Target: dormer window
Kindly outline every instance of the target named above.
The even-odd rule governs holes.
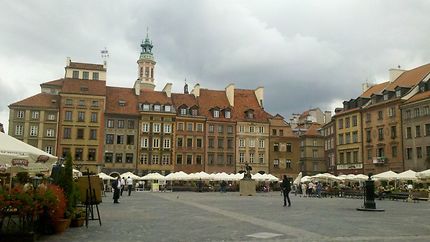
[[[396,90],[396,97],[401,97],[402,91],[401,93],[401,89],[397,89],[399,90]]]
[[[187,115],[187,109],[185,108],[181,108],[180,110],[180,114],[183,115]]]
[[[385,101],[389,99],[389,94],[387,93],[386,92],[383,96],[383,100]]]
[[[83,71],[83,75],[82,79],[88,80],[89,78],[89,72],[87,71]]]
[[[169,105],[165,105],[164,107],[164,111],[167,112],[171,112],[171,106]]]
[[[225,118],[229,118],[227,119],[231,118],[231,114],[230,110],[225,110]]]
[[[148,104],[143,104],[143,110],[145,111],[149,111],[150,109],[150,105]]]
[[[192,116],[197,116],[198,114],[198,110],[197,109],[193,109],[191,110]]]
[[[127,102],[123,100],[119,100],[118,104],[120,105],[118,106],[124,107],[126,103]]]
[[[72,76],[73,78],[78,79],[79,77],[79,71],[73,71]]]
[[[254,119],[254,111],[251,109],[250,109],[245,112],[246,118],[250,119]]]
[[[214,108],[213,113],[213,117],[218,118],[219,116],[219,110],[215,110]]]
[[[81,86],[80,89],[81,92],[88,92],[88,87],[86,86]]]
[[[161,105],[156,104],[155,106],[154,104],[154,111],[161,111]]]

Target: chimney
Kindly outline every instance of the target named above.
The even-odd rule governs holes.
[[[373,84],[369,83],[366,79],[366,82],[364,83],[362,83],[362,93],[366,92],[369,88],[373,86]]]
[[[166,94],[170,99],[171,95],[172,83],[166,83],[166,84],[162,91],[166,93]]]
[[[254,90],[255,95],[259,103],[260,107],[264,108],[263,107],[264,93],[264,87],[258,87],[258,88]]]
[[[66,67],[70,65],[71,61],[71,58],[70,57],[66,57]]]
[[[192,93],[195,97],[199,97],[200,95],[200,86],[197,82],[197,85],[196,83],[193,89],[192,88],[191,95]]]
[[[226,95],[230,105],[231,106],[235,107],[234,106],[234,96],[235,88],[234,84],[229,84],[225,89]]]
[[[393,68],[389,69],[389,79],[390,83],[394,81],[404,72],[406,71],[401,69],[400,68],[400,64],[397,69],[395,68]]]

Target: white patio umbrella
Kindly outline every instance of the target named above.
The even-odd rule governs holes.
[[[300,183],[304,183],[309,182],[313,179],[309,176],[305,176],[303,177],[302,177],[300,181],[302,182]]]
[[[166,180],[170,181],[174,181],[183,180],[181,181],[187,180],[189,179],[189,175],[186,173],[182,171],[178,171],[180,172],[176,172],[168,174],[165,178]]]
[[[142,177],[141,176],[141,180],[166,180],[165,176],[162,175],[156,172],[152,173],[150,173]]]
[[[219,173],[216,173],[213,177],[214,180],[217,181],[228,181],[232,179],[227,173],[223,172]]]
[[[271,174],[265,174],[268,180],[272,182],[279,181],[279,180],[280,179],[275,176]]]
[[[72,170],[73,176],[74,178],[79,177],[83,175],[82,172],[78,171],[80,170],[74,169]]]
[[[430,179],[430,169],[426,170],[419,172],[416,173],[416,177],[420,179]]]
[[[394,180],[396,179],[398,174],[390,170],[390,171],[383,172],[376,175],[372,176],[372,179],[379,180],[386,180],[391,181],[389,180]]]
[[[110,176],[102,172],[98,174],[97,175],[103,180],[115,180],[116,178]]]
[[[193,176],[188,179],[193,180],[213,180],[213,177],[205,172],[201,171],[202,172],[198,172],[194,174],[193,175]]]
[[[397,179],[404,181],[411,180],[417,180],[416,173],[418,173],[412,170],[408,170],[406,171],[405,171],[401,173],[397,174]]]
[[[127,179],[129,177],[133,179],[134,180],[139,180],[142,178],[136,175],[131,172],[126,172],[120,175],[121,178],[125,177],[123,178]]]
[[[293,182],[293,184],[297,184],[296,185],[300,184],[300,181],[302,177],[302,172],[300,172]]]
[[[253,174],[251,175],[252,179],[256,180],[257,181],[264,181],[265,179],[264,175],[263,175],[259,173],[255,173],[257,174]]]
[[[314,179],[320,181],[329,181],[340,180],[337,177],[329,173],[320,173],[322,174],[318,174],[311,177]]]
[[[354,180],[355,181],[360,181],[360,182],[368,180],[368,176],[367,176],[363,174],[357,174],[359,175],[355,175]]]

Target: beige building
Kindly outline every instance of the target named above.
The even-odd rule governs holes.
[[[327,172],[327,165],[324,156],[324,136],[321,135],[321,125],[315,123],[310,125],[308,129],[301,129],[299,134],[300,144],[300,170],[303,174],[303,176],[308,175],[314,175],[319,173],[323,173]]]

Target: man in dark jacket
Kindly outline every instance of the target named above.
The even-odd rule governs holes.
[[[119,200],[120,195],[121,181],[119,175],[116,180],[112,183],[112,187],[114,190],[113,197],[114,203],[119,203],[118,198]]]
[[[289,192],[291,191],[291,186],[290,182],[285,174],[283,177],[283,180],[281,186],[282,191],[284,199],[284,206],[283,204],[284,208],[287,204],[286,202],[288,201],[288,205],[290,208],[291,204],[289,196]]]

